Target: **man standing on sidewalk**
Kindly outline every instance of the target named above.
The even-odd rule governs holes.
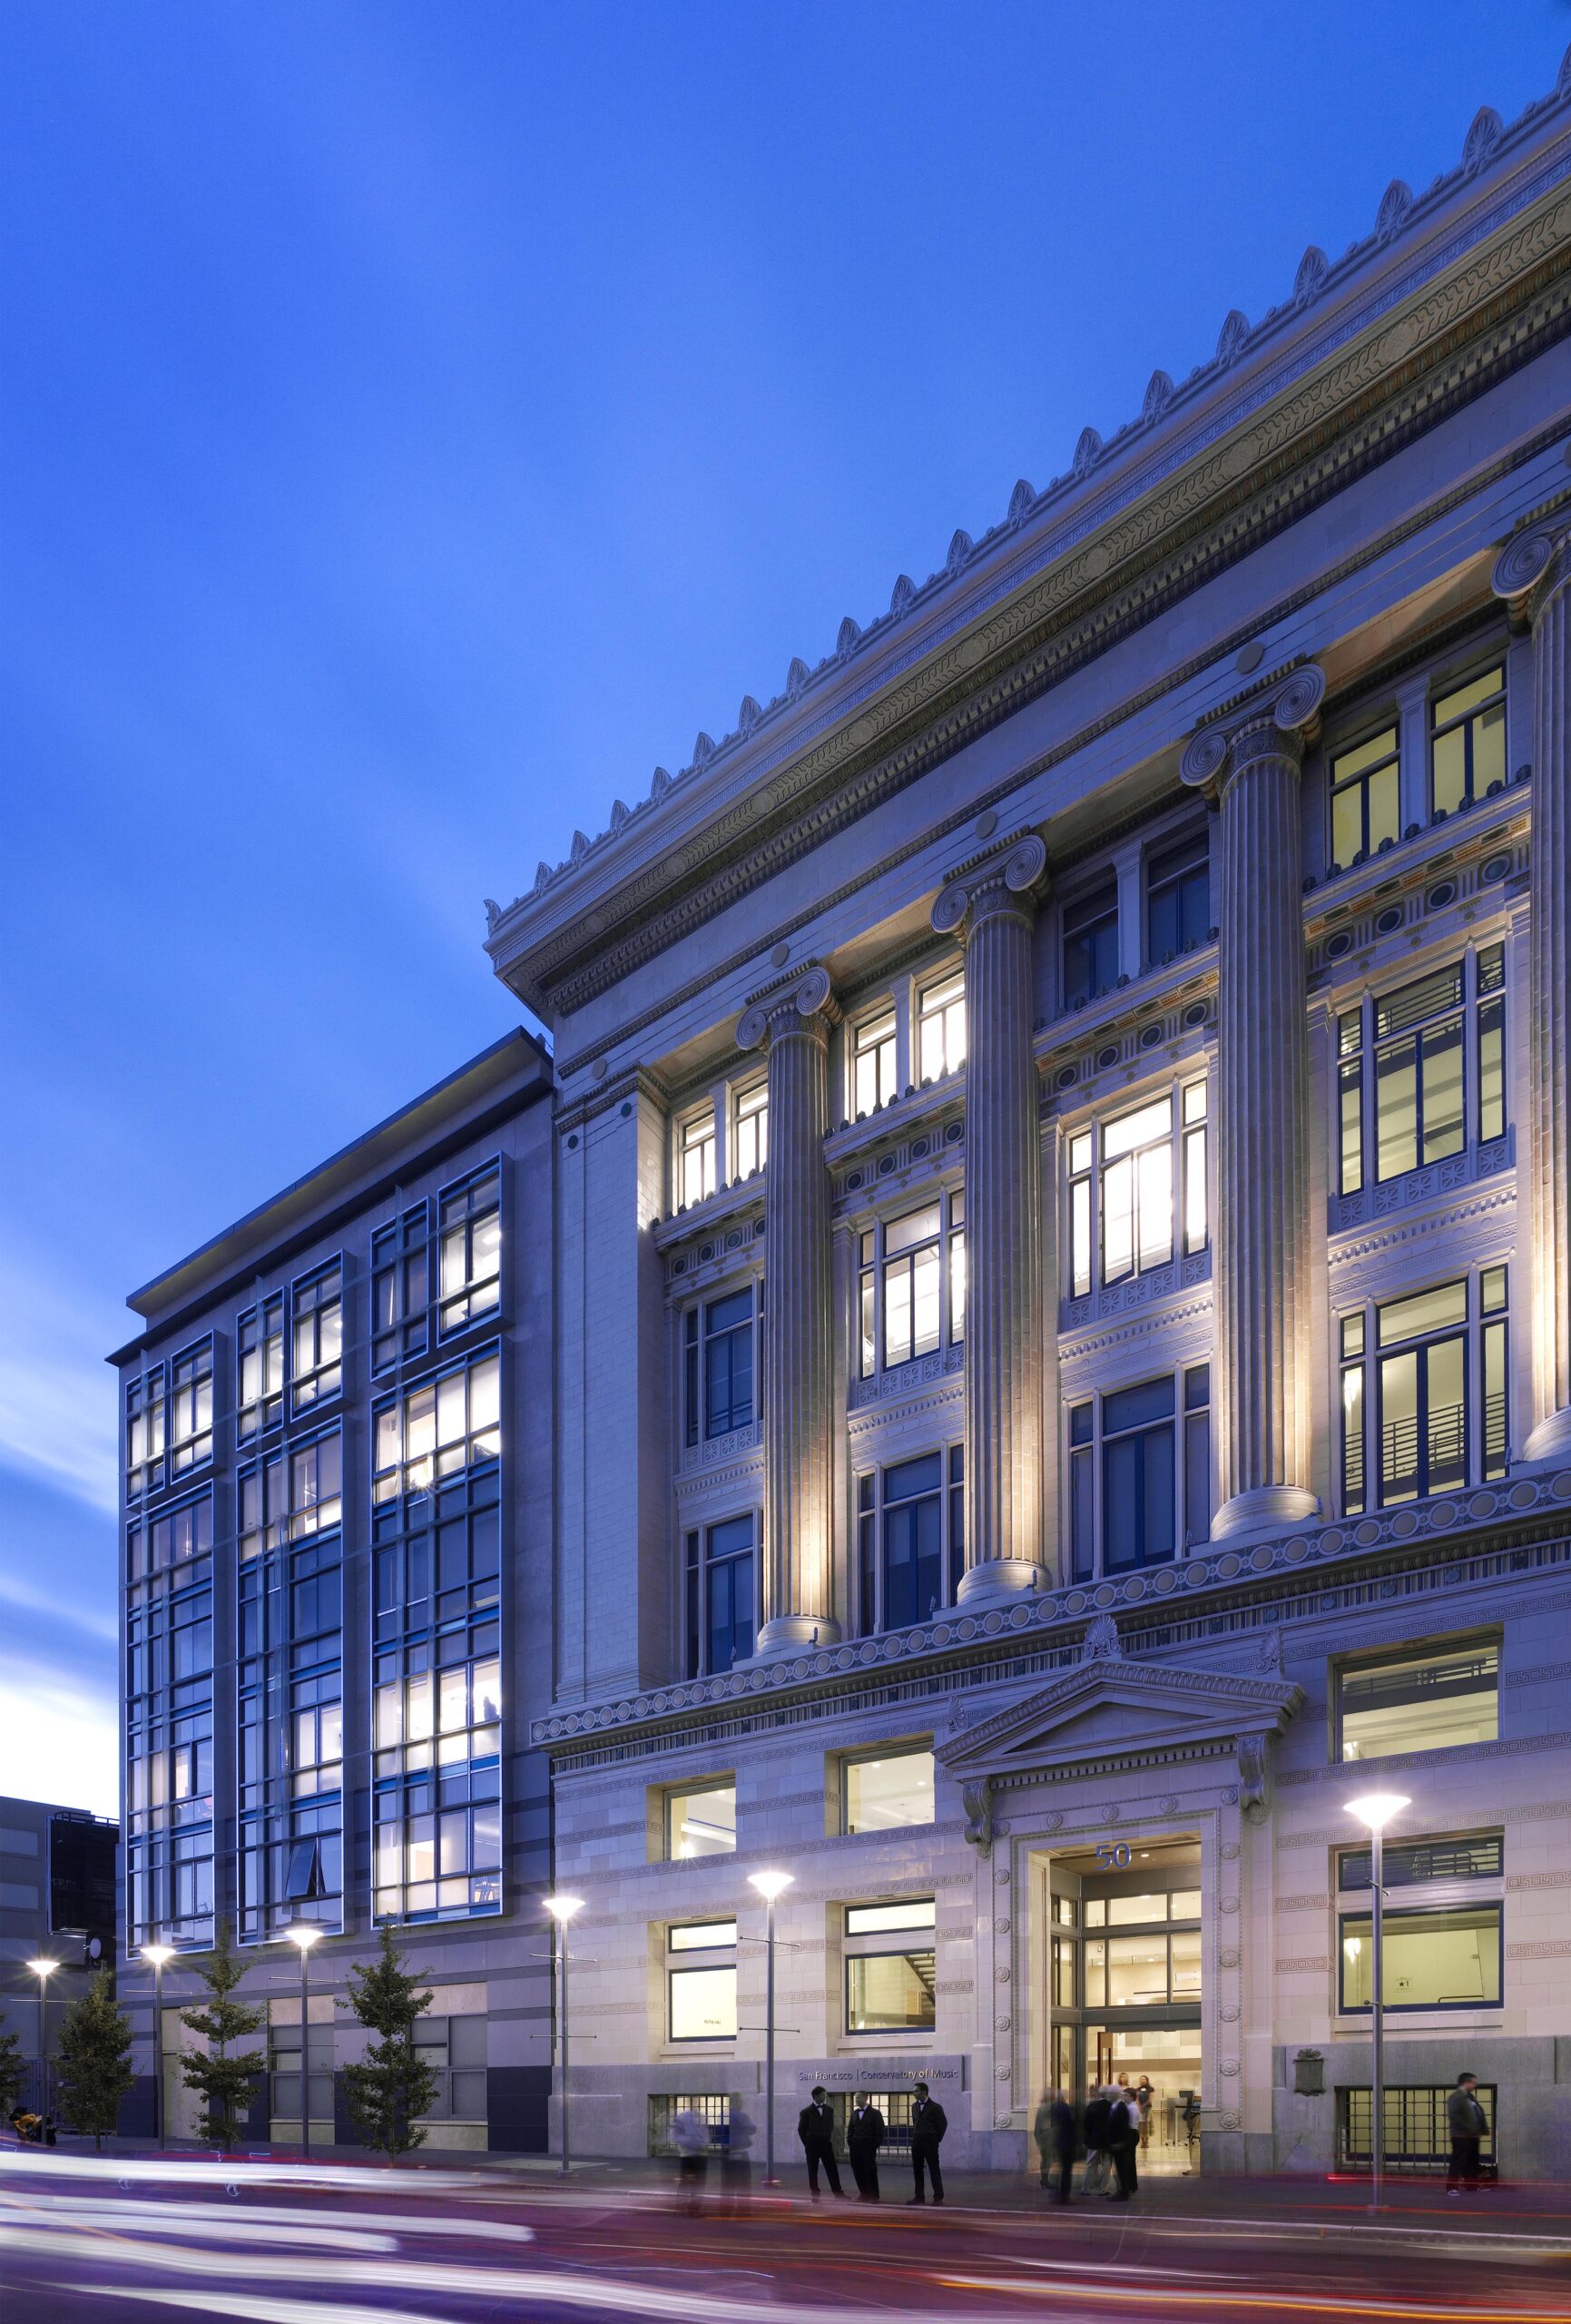
[[[860,2201],[879,2201],[878,2152],[886,2135],[886,2122],[881,2112],[865,2093],[859,2093],[847,2129],[848,2151]]]
[[[838,2198],[844,2196],[832,2148],[833,2112],[822,2085],[813,2088],[810,2103],[802,2109],[799,2117],[798,2135],[805,2152],[810,2196],[815,2201],[820,2197],[819,2178],[820,2164],[826,2173],[831,2191]]]
[[[1447,2183],[1448,2197],[1456,2197],[1461,2191],[1477,2191],[1479,2184],[1480,2142],[1488,2128],[1484,2111],[1476,2095],[1476,2076],[1464,2071],[1448,2097],[1448,2118],[1450,2139],[1450,2160]]]
[[[947,2116],[941,2105],[930,2098],[926,2082],[917,2082],[911,2115],[911,2152],[916,2189],[911,2202],[924,2204],[924,2170],[930,2181],[934,2203],[942,2204],[944,2197],[938,2150],[947,2128]]]

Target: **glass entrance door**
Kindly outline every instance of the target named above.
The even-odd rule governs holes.
[[[1202,2064],[1202,2035],[1197,2015],[1193,2026],[1143,2027],[1125,2024],[1091,2024],[1085,2028],[1087,2083],[1100,2085],[1126,2082],[1142,2098],[1143,2129],[1139,2169],[1163,2172],[1198,2169],[1198,2132]],[[1148,2100],[1139,2087],[1149,2084]]]

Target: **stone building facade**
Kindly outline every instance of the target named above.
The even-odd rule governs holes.
[[[337,2073],[365,2040],[340,2004],[387,1921],[436,1994],[418,2037],[438,2080],[432,2146],[539,2152],[545,2145],[552,2000],[541,1907],[550,1865],[547,1768],[528,1727],[551,1701],[551,1382],[552,1063],[530,1034],[514,1032],[131,1297],[142,1328],[122,1350],[124,1852],[122,1994],[138,2038],[141,2080],[123,2122],[145,2132],[153,2128],[154,1980],[141,1948],[170,1945],[157,2051],[170,2136],[200,2134],[180,2070],[181,2014],[202,1994],[183,1955],[205,1950],[226,1920],[247,1965],[241,1997],[267,2005],[269,2068],[249,2132],[293,2143],[300,2135],[302,2041],[296,1925],[315,1925],[304,2063],[314,2145],[355,2140]]]
[[[1369,2151],[1369,1863],[1346,1800],[1374,1781],[1410,1798],[1389,1836],[1388,2149],[1424,2162],[1454,2074],[1478,2073],[1511,2173],[1570,2168],[1571,1364],[1567,714],[1571,491],[1571,71],[1516,123],[1479,113],[1458,166],[1419,195],[1394,182],[1370,235],[1334,262],[1311,248],[1286,300],[1255,325],[1229,315],[1213,359],[1179,384],[1155,372],[1138,418],[1106,442],[1087,428],[1070,469],[914,585],[712,742],[489,921],[495,970],[555,1035],[556,1476],[554,1672],[532,1734],[551,1762],[556,1881],[585,1899],[574,1937],[574,2142],[606,2155],[658,2150],[674,2099],[761,2110],[764,1911],[750,1875],[790,1873],[779,1910],[780,2138],[812,2082],[888,2093],[896,2122],[918,2073],[946,2099],[955,2162],[1018,2171],[1042,2087],[1124,2070],[1155,2083],[1154,2164],[1320,2169]]]

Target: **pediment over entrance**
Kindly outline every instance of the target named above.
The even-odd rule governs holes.
[[[939,1764],[959,1780],[974,1780],[1036,1768],[1069,1769],[1080,1762],[1105,1762],[1109,1757],[1203,1741],[1236,1744],[1281,1732],[1303,1699],[1301,1688],[1280,1679],[1152,1664],[1114,1654],[1090,1658],[1036,1693],[949,1738],[935,1753]]]

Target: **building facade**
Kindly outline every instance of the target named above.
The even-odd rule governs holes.
[[[15,2033],[28,2073],[23,2102],[39,2111],[49,2103],[53,2093],[40,2061],[54,2054],[64,2010],[84,1993],[95,1970],[115,1965],[118,1826],[90,1812],[16,1797],[0,1797],[0,2032]],[[28,1965],[37,1959],[53,1960],[58,1968],[42,1982]]]
[[[182,2010],[201,1995],[180,1955],[206,1949],[226,1920],[249,1964],[241,1997],[267,2003],[269,2072],[251,2117],[252,2136],[299,2137],[304,2070],[313,2142],[352,2140],[335,2075],[363,2041],[339,2003],[388,1922],[437,1994],[419,2039],[440,2080],[429,2142],[452,2148],[543,2149],[550,2055],[550,1986],[539,1900],[549,1874],[548,1784],[527,1721],[550,1702],[552,1338],[550,1059],[522,1031],[514,1033],[132,1297],[143,1328],[116,1356],[123,1407],[124,1866],[122,1988],[139,2038],[142,2081],[125,2122],[152,2128],[154,1981],[140,1949],[172,1945],[157,2048],[169,2133],[196,2135],[193,2102],[178,2072]],[[303,2055],[298,1955],[286,1932],[304,1923],[318,1927]]]
[[[1155,372],[1138,418],[1106,443],[1087,428],[1070,470],[914,585],[736,723],[489,921],[492,964],[556,1042],[555,1667],[532,1735],[552,1763],[556,1881],[585,1899],[574,1937],[574,2141],[606,2155],[658,2151],[675,2100],[759,2112],[764,2034],[763,1869],[791,1876],[779,1906],[779,2139],[812,2083],[886,2093],[897,2125],[918,2073],[946,2100],[956,2162],[1018,2171],[1040,2091],[1126,2070],[1156,2084],[1154,2164],[1319,2170],[1370,2151],[1370,1858],[1347,1799],[1373,1782],[1409,1798],[1387,1837],[1388,2152],[1431,2157],[1456,2073],[1478,2073],[1511,2173],[1571,2168],[1571,1123],[1568,1119],[1571,76],[1511,126],[1481,112],[1458,166],[1419,196],[1394,182],[1370,236],[1334,262],[1311,248],[1286,300],[1255,326],[1230,314],[1213,359],[1180,385]]]

